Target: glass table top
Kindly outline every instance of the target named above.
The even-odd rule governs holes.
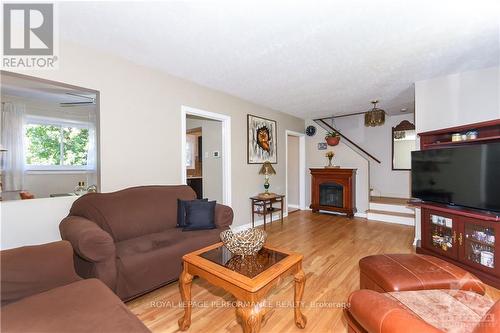
[[[248,277],[253,278],[275,264],[288,256],[289,255],[283,253],[264,248],[263,248],[255,255],[240,256],[232,254],[224,245],[200,254],[200,256],[208,260],[225,267],[231,270]]]

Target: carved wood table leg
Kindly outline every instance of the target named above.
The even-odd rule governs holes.
[[[238,301],[238,304],[236,310],[237,315],[241,322],[243,329],[243,333],[257,333],[260,331],[261,323],[263,315],[263,310],[259,303],[254,304],[250,304],[247,302]]]
[[[178,322],[180,330],[183,331],[187,330],[190,326],[191,322],[191,287],[193,276],[187,272],[186,267],[184,267],[179,279],[179,286],[182,300],[184,304],[184,310],[185,308],[184,317],[180,318]],[[186,263],[183,264],[186,265]]]
[[[295,322],[297,327],[301,328],[305,328],[307,322],[307,318],[302,314],[301,309],[301,304],[306,280],[304,272],[300,269],[298,273],[294,277],[295,283],[294,308]]]

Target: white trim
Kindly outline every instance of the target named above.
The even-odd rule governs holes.
[[[222,203],[231,207],[231,189],[232,191],[231,178],[231,117],[226,115],[194,108],[182,105],[181,108],[181,184],[187,184],[185,153],[186,147],[186,116],[189,115],[199,116],[205,118],[221,121],[222,123],[222,160],[223,165],[222,169],[223,175],[223,201]]]
[[[252,228],[252,224],[251,222],[243,225],[234,226],[230,226],[231,230],[235,233],[240,232],[244,230]],[[255,227],[263,225],[263,218],[259,218],[261,219],[257,219],[253,222]],[[273,214],[272,222],[280,221],[280,217],[281,218],[279,214],[275,214],[274,216]],[[284,212],[283,217],[284,218],[288,216],[288,212]],[[272,223],[267,220],[266,221],[266,226],[268,226]]]
[[[289,208],[300,209],[300,206],[299,205],[289,204],[286,206]]]
[[[88,128],[94,124],[88,121],[78,120],[64,119],[62,118],[48,117],[36,115],[27,115],[25,123],[27,125],[33,124],[34,125],[48,125],[59,126],[63,127],[63,126],[79,128]]]
[[[285,188],[286,198],[288,198],[288,136],[294,136],[299,138],[299,204],[297,208],[301,210],[306,209],[305,200],[305,175],[306,169],[305,134],[296,131],[286,130],[285,133],[286,137],[285,144]],[[295,208],[294,205],[286,205],[285,211],[288,216],[288,206]]]

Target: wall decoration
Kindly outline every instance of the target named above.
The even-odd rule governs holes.
[[[320,150],[326,150],[327,148],[327,143],[325,142],[321,142],[317,144],[317,149]]]
[[[248,164],[261,164],[267,161],[273,164],[277,163],[277,125],[276,121],[255,116],[249,114],[247,117],[247,161]]]
[[[309,136],[314,136],[316,133],[316,127],[312,125],[308,125],[310,126],[307,126],[306,130],[306,134]]]

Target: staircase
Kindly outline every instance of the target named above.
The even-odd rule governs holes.
[[[415,226],[415,214],[414,209],[410,208],[407,203],[408,199],[384,197],[370,197],[369,209],[367,212],[367,219],[377,221],[400,224]]]

